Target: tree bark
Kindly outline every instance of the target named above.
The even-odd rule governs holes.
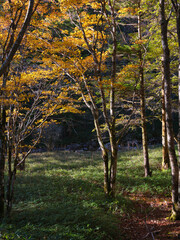
[[[113,198],[115,196],[116,186],[117,163],[117,154],[118,150],[116,138],[116,126],[115,107],[115,88],[114,86],[116,81],[117,63],[116,64],[117,58],[117,31],[116,20],[115,5],[115,1],[108,1],[108,3],[111,13],[111,32],[113,49],[112,54],[112,61],[111,80],[110,100],[110,127],[108,131],[109,132],[109,136],[111,149],[111,155],[110,174],[110,194]]]
[[[145,96],[144,77],[144,66],[143,62],[142,49],[140,49],[139,52],[139,69],[140,87],[140,98],[141,116],[141,120],[142,138],[143,153],[144,161],[144,165],[145,177],[151,176],[150,166],[149,161],[148,147],[147,132],[146,122],[145,103]],[[139,12],[138,17],[138,36],[139,40],[142,40],[141,24],[141,12]],[[141,1],[139,1],[138,4],[139,10],[141,7]]]
[[[173,206],[172,213],[172,217],[173,219],[177,219],[180,217],[178,203],[178,184],[179,172],[177,159],[175,151],[174,138],[173,127],[172,116],[171,95],[171,88],[170,67],[170,53],[168,43],[167,32],[168,20],[166,20],[165,11],[165,2],[164,0],[160,0],[160,13],[161,35],[161,39],[162,43],[163,55],[162,63],[164,75],[165,93],[165,103],[166,119],[166,123],[168,142],[168,146],[170,162],[171,167],[172,179],[172,202]]]
[[[109,163],[108,152],[104,145],[100,128],[98,119],[99,117],[98,110],[91,107],[91,111],[94,119],[94,123],[96,131],[98,141],[102,154],[104,169],[104,191],[106,195],[109,195],[110,191],[109,173]]]
[[[110,195],[113,197],[115,197],[116,189],[116,183],[117,167],[117,159],[118,147],[116,141],[115,131],[113,131],[112,136],[110,136],[111,152],[111,158],[110,175]]]
[[[13,45],[7,57],[4,61],[1,67],[0,68],[0,78],[6,71],[6,70],[13,58],[20,45],[26,31],[28,26],[29,26],[30,22],[33,12],[34,0],[29,0],[29,5],[27,13],[22,27],[18,35],[16,40]]]
[[[24,22],[15,42],[14,41],[14,31],[12,34],[12,38],[7,48],[3,54],[2,64],[0,68],[0,77],[3,76],[3,82],[2,86],[6,88],[6,83],[9,71],[9,67],[12,60],[14,56],[20,45],[28,26],[29,26],[32,15],[33,14],[34,0],[29,0],[29,5],[25,18]],[[5,127],[6,121],[6,111],[5,106],[1,105],[0,114],[0,165],[0,216],[1,220],[4,216],[5,212],[5,204],[4,175],[5,165],[6,145]],[[3,95],[2,91],[0,94]]]
[[[179,4],[177,0],[171,0],[174,10],[176,14],[176,26],[178,42],[178,52],[179,56],[178,73],[178,105],[178,114],[179,120],[178,118],[179,123],[178,136],[177,134],[178,146],[179,163],[179,169],[180,167],[180,2]],[[180,204],[180,189],[178,186],[178,198],[179,206]],[[179,171],[179,180],[178,184],[180,187],[180,168]],[[179,211],[178,213],[180,219],[180,205],[179,207]]]
[[[6,147],[5,130],[6,116],[6,112],[5,108],[1,106],[0,113],[0,123],[1,121],[0,130],[0,218],[1,220],[4,216],[5,211],[4,207],[5,201],[5,187],[4,178],[5,160]]]
[[[163,68],[162,71],[162,170],[168,169],[170,167],[170,163],[168,149],[167,134],[166,125],[165,108],[165,104],[164,87],[164,77]]]

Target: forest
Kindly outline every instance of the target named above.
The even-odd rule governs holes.
[[[98,240],[109,239],[115,240],[132,239],[180,239],[180,178],[179,167],[180,161],[180,2],[176,0],[126,0],[0,0],[0,171],[0,239],[94,239]]]

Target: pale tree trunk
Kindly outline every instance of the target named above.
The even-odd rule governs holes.
[[[145,177],[150,176],[152,174],[150,170],[149,159],[148,148],[147,131],[146,122],[145,103],[145,96],[144,77],[144,66],[143,60],[142,51],[140,48],[139,53],[139,69],[140,87],[140,97],[141,115],[141,119],[142,137],[143,154],[144,160],[144,165]],[[141,12],[139,12],[138,17],[138,36],[139,40],[142,40],[141,25]],[[139,1],[138,4],[139,10],[141,7],[141,1]]]
[[[169,156],[168,149],[167,134],[166,125],[165,108],[165,104],[164,87],[164,74],[162,70],[162,170],[168,169],[170,166]]]
[[[116,21],[115,4],[116,0],[112,1],[109,0],[108,3],[110,9],[111,15],[111,32],[113,49],[112,56],[112,61],[111,80],[110,100],[110,126],[108,130],[109,134],[110,143],[111,149],[111,155],[110,174],[110,194],[113,198],[115,196],[116,186],[117,163],[117,156],[118,150],[116,136],[116,126],[115,107],[115,87],[114,87],[116,80],[116,74],[117,68],[116,64],[117,50],[117,30]]]
[[[166,123],[168,142],[168,146],[170,162],[171,167],[172,179],[172,205],[173,203],[172,216],[170,216],[174,219],[178,219],[180,217],[178,203],[178,184],[179,172],[177,159],[175,151],[174,139],[173,126],[172,117],[171,96],[171,88],[170,67],[170,53],[168,45],[167,31],[168,21],[166,18],[165,13],[165,2],[164,0],[160,0],[160,17],[161,31],[161,35],[163,54],[162,64],[163,68],[165,89],[165,103],[166,119]]]
[[[82,97],[86,105],[91,111],[94,119],[94,123],[96,131],[98,142],[100,146],[102,154],[104,165],[104,191],[107,196],[115,196],[116,183],[117,161],[117,149],[116,132],[115,125],[116,127],[115,112],[115,91],[116,69],[116,55],[117,43],[116,36],[117,32],[116,25],[115,0],[110,0],[101,2],[102,9],[102,13],[106,19],[106,23],[108,24],[112,38],[113,53],[112,54],[112,65],[110,81],[110,93],[108,99],[106,94],[107,92],[102,80],[103,74],[102,65],[104,49],[103,49],[106,43],[106,39],[104,37],[104,33],[100,31],[101,36],[104,41],[100,54],[97,57],[97,50],[91,47],[91,43],[88,42],[88,38],[81,22],[80,23],[80,30],[82,31],[84,39],[89,51],[93,57],[94,61],[94,71],[95,75],[94,77],[99,85],[99,90],[98,88],[100,94],[101,106],[97,106],[94,94],[93,95],[94,90],[91,88],[91,84],[88,84],[88,79],[83,75],[83,87],[81,82],[79,82],[79,86],[81,90]],[[102,132],[100,127],[99,118],[99,112],[101,112],[105,125],[106,125],[109,137],[108,138],[110,145],[110,150],[105,147],[102,136]],[[88,93],[89,100],[88,102],[85,96]],[[112,153],[109,159],[108,152]],[[97,38],[99,35],[97,33]],[[86,92],[85,95],[84,88]],[[98,28],[102,29],[102,27]],[[93,45],[96,46],[97,44]]]

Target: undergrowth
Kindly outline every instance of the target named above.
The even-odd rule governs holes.
[[[104,196],[103,189],[103,167],[100,153],[90,153],[50,152],[32,154],[26,162],[26,170],[17,174],[15,190],[15,200],[11,218],[4,220],[0,227],[1,233],[0,239],[15,239],[28,240],[44,239],[53,240],[57,239],[68,240],[106,240],[116,240],[125,239],[118,228],[118,219],[129,211],[134,211],[132,202],[128,199],[124,193],[146,193],[154,195],[170,195],[170,171],[161,171],[161,148],[155,148],[150,150],[150,158],[153,174],[152,178],[144,178],[143,161],[141,150],[124,151],[119,153],[118,161],[117,184],[117,195],[115,199],[108,199]]]

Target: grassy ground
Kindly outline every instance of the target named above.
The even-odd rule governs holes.
[[[0,225],[1,239],[39,239],[88,240],[114,240],[127,239],[121,233],[118,228],[118,219],[129,212],[135,210],[131,201],[126,195],[130,193],[147,193],[150,195],[159,195],[170,196],[170,171],[160,171],[161,163],[161,148],[150,149],[150,157],[153,174],[151,178],[144,178],[143,161],[141,150],[124,151],[119,153],[118,164],[117,187],[117,197],[114,199],[106,199],[103,193],[103,168],[100,153],[70,153],[66,152],[38,153],[31,155],[27,161],[25,172],[19,172],[16,179],[15,200],[11,219],[5,221]]]

